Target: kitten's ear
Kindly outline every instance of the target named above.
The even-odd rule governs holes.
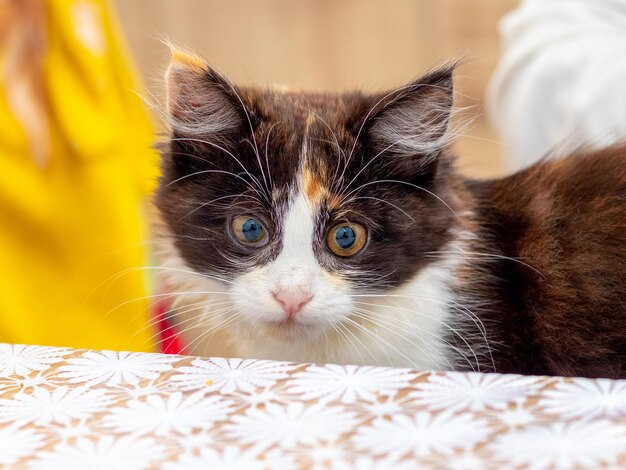
[[[403,157],[397,159],[397,164],[415,173],[425,169],[431,165],[448,142],[449,138],[447,132],[453,104],[453,75],[455,63],[433,71],[404,87],[380,98],[375,115],[370,118],[369,137],[377,154],[392,157]]]
[[[225,78],[213,69],[201,58],[192,54],[175,49],[171,49],[171,61],[166,74],[167,90],[168,94],[167,103],[169,116],[174,133],[181,135],[209,140],[226,140],[241,130],[243,124],[242,103],[238,100],[234,86]]]

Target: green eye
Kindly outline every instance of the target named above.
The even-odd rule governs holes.
[[[232,232],[238,241],[244,245],[257,246],[261,246],[268,242],[268,234],[262,223],[258,220],[252,217],[246,216],[239,216],[234,218],[231,225],[232,227]]]
[[[355,223],[342,223],[333,226],[327,235],[326,239],[327,245],[331,252],[340,257],[349,257],[361,251],[364,246],[367,239],[367,231],[362,225]]]

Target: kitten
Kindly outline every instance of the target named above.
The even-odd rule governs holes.
[[[389,365],[415,368],[490,371],[509,373],[626,377],[626,146],[619,145],[599,151],[581,151],[562,159],[544,161],[506,178],[484,181],[469,180],[456,173],[448,145],[452,135],[448,128],[453,102],[453,66],[437,69],[401,88],[380,94],[283,92],[235,86],[195,56],[175,52],[168,73],[168,104],[173,133],[163,150],[162,175],[155,201],[161,215],[163,281],[178,297],[171,312],[191,352],[207,355],[254,357],[298,361]]]

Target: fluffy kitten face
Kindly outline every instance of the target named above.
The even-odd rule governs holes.
[[[217,316],[211,319],[217,329],[219,321],[235,324],[240,338],[270,343],[280,350],[305,349],[347,327],[360,335],[370,327],[365,310],[380,315],[394,315],[393,309],[382,313],[380,296],[397,292],[435,268],[430,253],[450,247],[457,227],[453,208],[456,182],[443,151],[452,102],[452,69],[438,70],[401,89],[379,95],[294,93],[235,87],[196,58],[176,54],[168,75],[172,137],[163,155],[163,174],[156,202],[174,243],[176,255],[197,275],[197,289],[224,292],[227,317]],[[437,324],[424,327],[437,336]]]

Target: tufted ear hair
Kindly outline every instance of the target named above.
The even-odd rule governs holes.
[[[453,74],[456,64],[452,64],[432,71],[413,82],[378,99],[375,113],[369,119],[368,135],[376,153],[397,160],[397,164],[417,174],[435,162],[439,154],[449,141],[448,126],[452,112],[453,98]]]
[[[226,78],[211,68],[201,57],[176,49],[171,50],[171,61],[166,73],[167,91],[167,104],[171,127],[175,135],[214,141],[227,140],[241,131],[244,123],[243,105],[237,97],[235,87]]]

